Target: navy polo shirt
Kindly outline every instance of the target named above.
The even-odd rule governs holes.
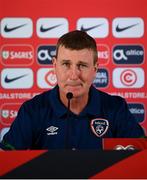
[[[136,121],[133,116],[128,109],[127,104],[123,98],[116,96],[112,96],[106,93],[102,92],[91,86],[89,93],[89,98],[88,103],[81,113],[77,115],[71,112],[68,118],[67,113],[67,109],[64,105],[59,98],[59,88],[58,86],[48,91],[36,96],[32,99],[23,103],[18,113],[18,115],[12,124],[10,129],[3,139],[0,146],[4,149],[71,149],[102,149],[102,138],[111,137],[123,138],[124,137],[140,137],[144,135],[144,133],[140,125]]]

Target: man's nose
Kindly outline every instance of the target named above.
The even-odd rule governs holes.
[[[70,79],[75,80],[77,80],[79,78],[80,70],[79,71],[78,67],[75,66],[71,68],[70,71]]]

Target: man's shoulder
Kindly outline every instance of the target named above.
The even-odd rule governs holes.
[[[107,92],[102,91],[95,88],[94,92],[95,90],[95,95],[98,96],[99,96],[100,102],[107,105],[116,105],[114,106],[121,104],[125,102],[125,99],[123,97],[115,95],[113,95]]]
[[[24,106],[28,106],[28,107],[30,106],[35,108],[36,107],[40,108],[41,107],[46,106],[50,106],[50,101],[53,101],[53,97],[52,95],[54,90],[55,92],[55,89],[50,89],[52,90],[45,91],[35,96],[31,99],[24,102],[23,105]]]
[[[42,102],[47,101],[48,101],[48,99],[50,95],[51,91],[50,93],[51,90],[47,90],[49,91],[45,91],[35,96],[31,99],[25,102],[28,103],[33,103],[36,102],[34,103],[39,102],[44,101]]]

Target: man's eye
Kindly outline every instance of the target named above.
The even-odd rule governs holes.
[[[87,67],[87,65],[83,64],[79,64],[78,67],[79,69],[83,69]]]
[[[63,62],[65,63],[61,64],[66,67],[70,67],[70,63]]]

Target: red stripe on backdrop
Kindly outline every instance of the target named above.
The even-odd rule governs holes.
[[[141,151],[135,154],[130,157],[126,158],[126,159],[121,161],[99,173],[95,175],[90,178],[91,179],[109,178],[125,179],[146,179],[147,177],[147,150],[143,150],[145,151]]]
[[[1,176],[5,174],[19,166],[33,159],[34,158],[35,158],[46,152],[46,150],[30,151],[26,151],[22,150],[24,151],[0,151],[0,176]]]

